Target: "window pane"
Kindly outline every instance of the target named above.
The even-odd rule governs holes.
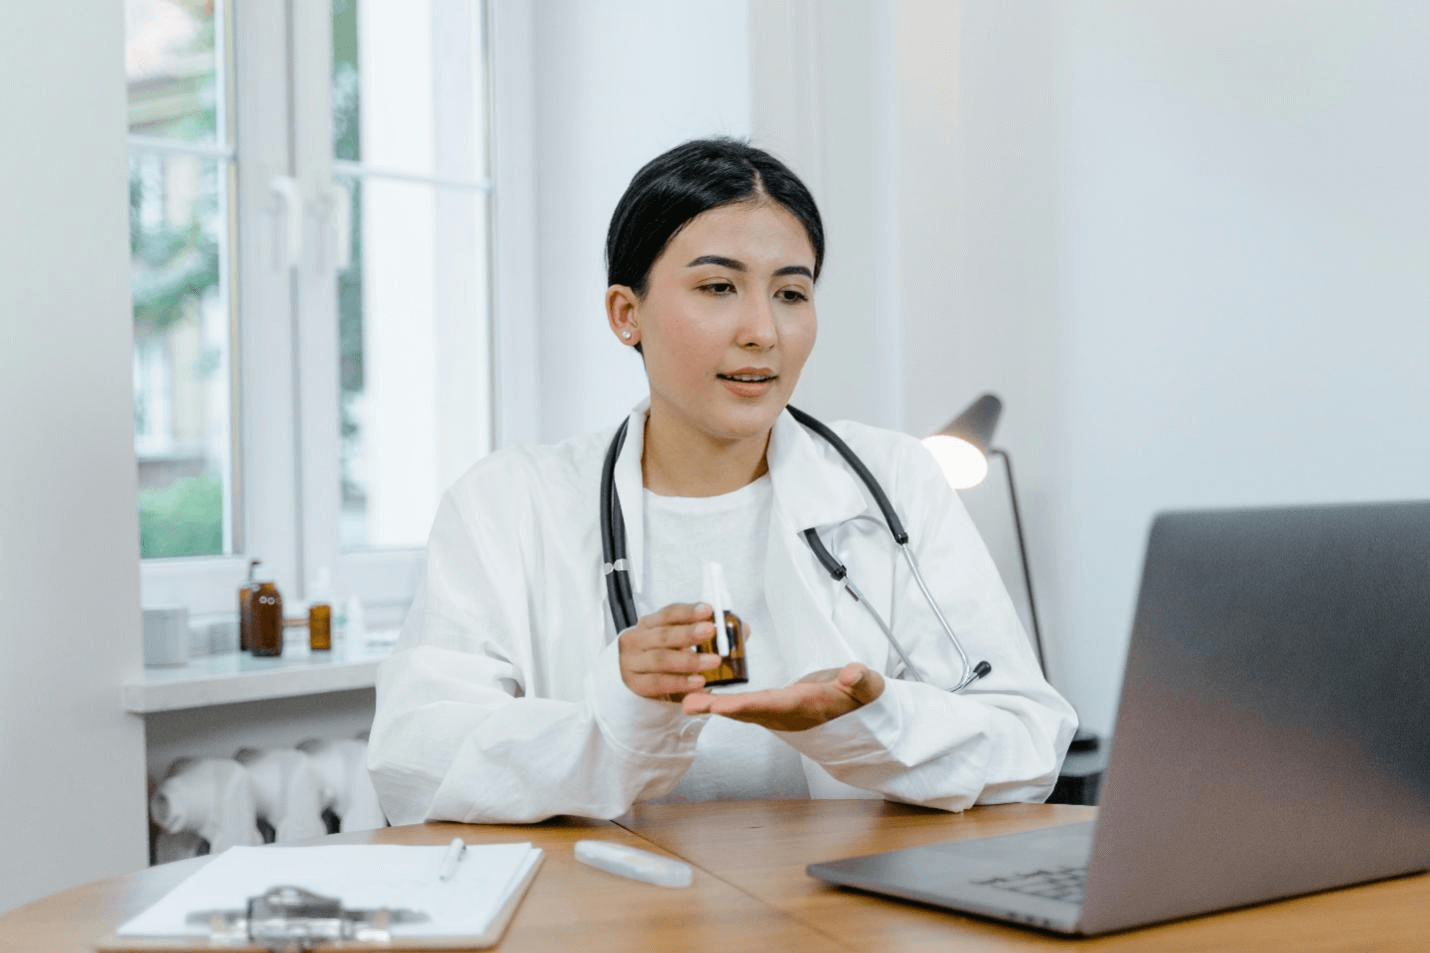
[[[353,264],[339,276],[339,320],[342,354],[341,373],[343,541],[345,548],[423,546],[441,492],[490,448],[490,396],[487,341],[488,312],[487,199],[483,192],[372,178],[346,182],[353,194]]]
[[[487,176],[486,125],[485,12],[481,0],[412,0],[400,4],[384,0],[333,0],[333,94],[335,158],[391,172],[437,177],[462,182],[481,180]]]
[[[217,4],[209,0],[125,0],[126,28],[126,59],[130,133],[179,139],[187,141],[221,144],[217,130],[221,127],[216,28],[221,21],[214,16]]]
[[[232,551],[231,508],[230,313],[227,290],[227,200],[231,166],[226,162],[173,153],[136,151],[131,157],[129,181],[134,335],[134,402],[135,444],[139,467],[141,550],[142,557],[225,554]]]

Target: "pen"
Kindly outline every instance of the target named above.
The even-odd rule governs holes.
[[[438,874],[438,880],[447,881],[456,871],[458,865],[467,847],[461,838],[454,838],[449,845]]]

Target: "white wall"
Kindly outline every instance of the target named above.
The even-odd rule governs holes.
[[[94,4],[79,18],[67,5],[23,4],[11,6],[0,39],[0,110],[8,133],[0,158],[0,408],[0,605],[5,606],[0,638],[0,812],[5,831],[0,869],[0,910],[78,883],[143,866],[147,857],[142,723],[120,710],[120,682],[140,667],[137,496],[133,441],[122,4]]]
[[[539,356],[539,440],[550,441],[614,426],[647,391],[639,357],[612,336],[604,317],[604,241],[610,215],[633,174],[654,156],[687,139],[712,134],[749,135],[751,94],[746,2],[722,2],[714,16],[710,4],[687,0],[618,0],[596,4],[580,0],[549,0],[532,6],[534,137],[534,185],[536,192],[536,300],[531,303]]]
[[[1069,9],[1066,54],[1065,172],[1067,281],[1063,303],[1055,552],[1058,622],[1077,648],[1060,666],[1090,720],[1109,725],[1147,523],[1155,510],[1171,507],[1430,496],[1430,389],[1425,368],[1430,342],[1430,7],[1412,0],[1176,3],[1124,0]]]
[[[1054,641],[1056,626],[1049,617],[1047,547],[1048,472],[1056,389],[1053,370],[1058,352],[1060,217],[1058,61],[1062,4],[1054,0],[1024,0],[1018,4],[910,2],[895,5],[899,96],[897,200],[901,210],[901,287],[904,300],[903,398],[908,432],[923,435],[937,430],[986,390],[999,394],[1006,407],[995,438],[1011,455],[1040,602],[1038,608],[1045,641]],[[995,462],[986,483],[962,495],[997,562],[1031,637],[1033,628],[1004,469]]]
[[[1018,3],[907,1],[894,6],[899,69],[898,196],[903,224],[901,278],[905,332],[903,387],[907,430],[922,435],[939,429],[983,392],[992,391],[1004,400],[1004,412],[994,441],[1011,455],[1038,598],[1038,614],[1051,661],[1064,635],[1048,596],[1054,592],[1050,519],[1057,483],[1047,477],[1052,470],[1061,330],[1062,233],[1061,106],[1062,4],[1056,0],[1028,0]],[[1005,469],[995,463],[985,484],[961,494],[995,558],[1031,637],[1032,616],[1018,550]],[[1053,682],[1066,691],[1071,688],[1053,665]]]
[[[1111,727],[1147,527],[1154,512],[1171,507],[1422,497],[1430,487],[1425,360],[1430,350],[1430,100],[1430,8],[1410,0],[1349,3],[1285,0],[1197,3],[1133,0],[1076,5],[965,0],[960,6],[956,104],[951,111],[924,110],[924,122],[957,129],[957,173],[952,200],[953,273],[958,317],[939,331],[929,312],[906,311],[910,427],[935,421],[933,382],[950,358],[959,369],[956,406],[983,388],[1000,391],[1007,405],[998,440],[1015,454],[1054,677],[1094,728]],[[911,299],[936,286],[910,271],[904,294]],[[905,240],[914,270],[941,260]]]

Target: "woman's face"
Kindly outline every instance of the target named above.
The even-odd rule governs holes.
[[[790,399],[816,336],[813,271],[816,257],[802,224],[784,208],[768,200],[717,207],[694,218],[674,237],[650,271],[645,299],[630,298],[629,309],[611,309],[612,325],[618,334],[627,327],[618,321],[623,313],[642,348],[650,385],[652,417],[719,444],[764,437]]]

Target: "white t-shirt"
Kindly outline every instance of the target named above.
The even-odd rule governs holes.
[[[740,616],[747,626],[746,660],[749,683],[714,688],[717,693],[783,687],[804,673],[791,671],[774,630],[764,594],[764,572],[772,493],[770,477],[766,475],[733,492],[715,497],[665,497],[644,490],[645,569],[639,611],[641,616],[672,603],[702,601],[703,565],[710,560],[721,563],[732,603],[726,608]],[[750,798],[809,798],[809,790],[798,753],[760,726],[711,715],[699,735],[695,761],[675,789],[659,801],[696,801]]]

